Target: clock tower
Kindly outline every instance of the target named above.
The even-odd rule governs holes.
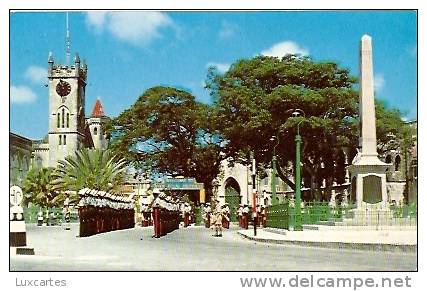
[[[81,63],[78,54],[76,54],[73,65],[68,65],[55,64],[51,52],[48,59],[48,80],[49,102],[49,131],[48,135],[49,151],[49,167],[56,167],[58,161],[70,155],[75,155],[75,152],[85,146],[85,91],[87,76],[87,66]]]

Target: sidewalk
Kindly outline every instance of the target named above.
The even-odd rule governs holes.
[[[417,230],[382,230],[378,231],[372,230],[366,230],[362,231],[358,230],[339,229],[291,231],[267,228],[258,228],[256,237],[255,238],[253,229],[243,230],[239,230],[238,233],[245,238],[259,242],[319,247],[347,249],[356,249],[378,251],[390,251],[413,252],[417,251]]]

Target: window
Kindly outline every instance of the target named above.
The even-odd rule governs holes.
[[[59,135],[59,145],[63,144],[62,143],[62,135]]]
[[[64,135],[64,145],[66,145],[66,135]]]
[[[60,114],[58,111],[57,116],[57,128],[61,127],[60,126]]]
[[[67,113],[66,117],[67,115],[66,120],[66,127],[69,128],[69,113]]]
[[[97,135],[98,129],[96,126],[94,129],[94,135]]]
[[[65,110],[63,107],[62,112],[62,128],[64,128],[64,120]]]

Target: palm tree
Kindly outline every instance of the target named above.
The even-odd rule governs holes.
[[[75,156],[68,156],[63,160],[59,161],[56,170],[53,175],[56,178],[53,182],[55,189],[66,191],[77,191],[85,187],[105,191],[118,190],[123,181],[126,168],[125,169],[126,161],[123,159],[118,159],[110,150],[90,149],[85,148],[77,152]]]
[[[53,178],[52,175],[54,168],[37,168],[35,167],[30,170],[23,184],[23,190],[26,195],[24,195],[25,199],[25,203],[27,206],[30,202],[38,205],[43,208],[46,208],[47,214],[48,216],[48,208],[56,205],[55,199],[58,194],[53,188],[52,181]]]

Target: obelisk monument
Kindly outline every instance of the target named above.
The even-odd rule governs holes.
[[[376,132],[376,125],[374,95],[373,61],[372,52],[372,38],[367,35],[363,35],[360,44],[360,78],[359,101],[359,151],[352,163],[348,168],[351,175],[351,197],[353,201],[357,203],[357,209],[386,209],[388,205],[387,201],[386,182],[386,170],[389,165],[379,160],[377,151]]]

